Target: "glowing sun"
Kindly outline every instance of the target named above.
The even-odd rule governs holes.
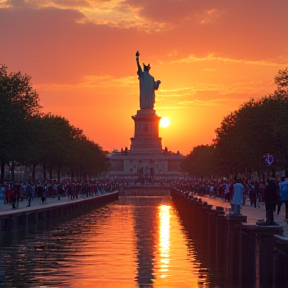
[[[170,120],[166,117],[162,117],[159,123],[160,125],[160,127],[164,127],[164,128],[169,126],[170,124]]]

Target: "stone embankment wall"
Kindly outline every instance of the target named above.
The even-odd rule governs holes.
[[[30,209],[26,209],[18,212],[14,211],[10,213],[6,213],[0,216],[0,233],[16,231],[20,229],[24,229],[29,228],[36,224],[55,221],[56,222],[60,221],[64,219],[80,215],[90,211],[93,209],[101,206],[118,199],[119,197],[119,192],[118,191],[99,196],[76,200],[66,203],[61,204],[61,203],[50,205],[38,207],[30,207]]]
[[[209,270],[211,277],[211,282],[216,284],[225,281],[226,287],[259,287],[280,288],[288,287],[288,242],[281,236],[284,228],[275,226],[259,226],[246,224],[247,220],[246,216],[239,216],[225,215],[223,207],[216,207],[213,210],[211,205],[192,195],[188,192],[172,189],[171,194],[173,200],[185,227],[188,232],[196,251],[202,266],[202,270]]]

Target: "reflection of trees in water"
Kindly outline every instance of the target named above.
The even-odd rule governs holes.
[[[68,284],[60,281],[61,277],[57,278],[57,275],[64,275],[69,276],[69,266],[72,264],[67,265],[67,259],[73,257],[73,266],[80,262],[75,255],[80,252],[82,247],[87,241],[86,237],[91,232],[91,228],[100,221],[102,225],[112,212],[110,204],[109,205],[96,209],[92,212],[82,215],[76,218],[70,218],[64,223],[49,223],[36,225],[30,229],[24,230],[18,232],[8,233],[1,237],[0,254],[0,287],[39,287],[39,285],[51,285]]]

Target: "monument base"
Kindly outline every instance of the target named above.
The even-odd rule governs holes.
[[[136,115],[131,117],[134,121],[135,125],[135,131],[134,136],[131,140],[131,145],[130,149],[131,153],[149,153],[147,154],[156,153],[162,153],[162,142],[161,144],[162,139],[158,136],[159,132],[159,122],[161,117],[157,116],[155,109],[142,109],[138,110]]]
[[[159,137],[159,122],[161,118],[157,115],[155,109],[142,109],[137,111],[136,115],[132,116],[135,125],[134,136],[131,140],[130,150],[126,149],[125,151],[118,152],[116,151],[109,155],[110,167],[109,178],[133,179],[142,181],[146,180],[151,182],[156,179],[177,178],[182,176],[180,165],[184,157],[179,153],[173,153],[166,150],[162,150],[162,138]]]
[[[174,153],[166,151],[162,151],[159,153],[133,153],[130,151],[126,151],[116,152],[116,151],[108,156],[110,164],[110,171],[108,174],[109,178],[116,179],[124,179],[145,180],[151,182],[154,180],[179,178],[184,175],[181,171],[180,165],[184,158],[184,156],[179,153]]]

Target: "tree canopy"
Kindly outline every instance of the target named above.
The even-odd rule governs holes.
[[[210,163],[211,167],[205,168],[208,174],[214,169],[218,169],[220,176],[224,171],[225,175],[231,175],[239,173],[247,173],[252,171],[256,171],[262,174],[265,167],[263,156],[269,153],[274,156],[275,162],[271,165],[270,169],[285,170],[286,177],[288,177],[288,68],[280,70],[275,78],[275,82],[277,89],[274,93],[256,100],[252,99],[242,104],[239,109],[224,117],[221,123],[221,126],[216,129],[216,135],[213,146],[215,149],[208,162],[207,157],[207,152],[211,148],[205,147],[196,147],[185,160],[190,163],[184,163],[184,171],[198,175],[203,173],[202,167]]]
[[[182,161],[181,165],[181,169],[188,173],[199,177],[203,177],[205,175],[211,175],[209,176],[215,175],[219,173],[219,170],[216,164],[217,163],[218,163],[216,151],[214,146],[212,144],[211,146],[207,145],[202,145],[194,147],[190,154]]]
[[[46,168],[50,173],[50,178],[52,178],[52,170],[56,169],[58,173],[58,181],[60,178],[60,170],[64,169],[74,173],[77,166],[77,173],[85,176],[97,175],[102,172],[107,171],[107,159],[106,155],[100,146],[87,138],[80,129],[73,126],[64,117],[52,115],[51,113],[45,114],[41,112],[41,107],[39,103],[39,95],[33,88],[31,82],[31,77],[20,72],[8,74],[7,67],[2,65],[0,69],[0,151],[1,173],[1,181],[3,182],[5,165],[10,165],[13,181],[15,165],[21,165],[31,166],[32,173],[32,180],[35,181],[35,169],[38,164],[42,165],[44,173],[44,180],[46,177]]]

